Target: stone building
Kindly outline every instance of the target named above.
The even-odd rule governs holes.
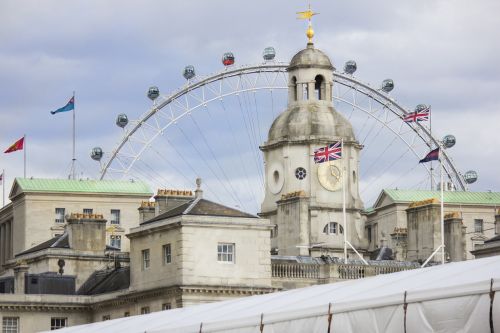
[[[288,68],[289,82],[288,107],[274,121],[269,131],[268,140],[259,148],[263,151],[265,167],[265,197],[262,204],[260,216],[267,218],[275,225],[272,241],[273,252],[282,255],[304,255],[308,256],[331,255],[343,255],[344,237],[343,233],[347,231],[347,240],[360,250],[365,250],[368,244],[364,238],[363,222],[360,214],[363,207],[359,194],[358,174],[359,164],[359,153],[362,147],[355,138],[352,126],[347,119],[334,109],[332,101],[333,73],[334,68],[328,56],[314,47],[313,43],[309,42],[306,48],[293,57]],[[333,144],[331,143],[343,141],[341,158],[336,160],[327,160],[323,163],[315,163],[314,150]],[[346,226],[343,219],[343,192],[345,186],[346,196]]]
[[[104,215],[107,222],[106,242],[125,251],[129,251],[129,243],[125,235],[130,228],[137,225],[138,217],[137,206],[144,200],[148,200],[153,193],[144,182],[80,180],[16,178],[9,195],[11,202],[0,210],[0,275],[3,269],[3,265],[17,254],[22,252],[52,238],[63,234],[65,225],[65,215],[71,212],[79,212],[87,214],[98,212]]]
[[[430,246],[435,250],[440,243],[440,227],[437,227],[440,219],[439,203],[440,191],[385,189],[380,194],[373,207],[364,211],[366,219],[365,228],[369,244],[369,250],[372,251],[382,246],[387,246],[395,250],[397,260],[416,260],[415,251],[419,251],[418,259],[422,259],[423,253],[430,254],[434,251],[428,253]],[[458,237],[459,233],[457,223],[461,223],[462,229],[463,255],[448,253],[448,257],[457,259],[462,256],[464,260],[474,259],[474,255],[470,253],[487,240],[495,235],[495,217],[500,201],[500,192],[478,192],[444,191],[444,212],[449,218],[445,219],[445,230],[455,230],[454,234]],[[410,246],[410,223],[409,216],[428,224],[428,227],[423,227],[418,230],[422,233],[426,231],[428,244],[423,244],[423,233],[419,238],[420,244],[414,237]],[[412,203],[425,203],[427,199],[431,201],[426,205],[416,205],[421,207],[417,209],[411,209]],[[428,218],[424,219],[413,214],[425,210]],[[461,251],[456,247],[456,251]],[[410,249],[413,253],[409,253]]]

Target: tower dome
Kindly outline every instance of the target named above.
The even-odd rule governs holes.
[[[320,50],[315,48],[313,43],[308,43],[306,48],[298,52],[292,59],[289,64],[288,71],[291,71],[300,68],[308,68],[312,67],[325,69],[334,71],[335,69],[329,58],[325,53]]]
[[[334,68],[328,56],[323,52],[315,48],[313,43],[308,43],[306,48],[298,52],[292,59],[288,68],[289,78],[289,95],[288,108],[275,119],[269,131],[267,145],[283,141],[312,140],[328,140],[344,138],[344,140],[351,141],[355,140],[354,132],[351,123],[333,108],[332,98],[333,72]]]

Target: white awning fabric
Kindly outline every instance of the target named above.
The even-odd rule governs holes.
[[[361,332],[417,332],[421,333],[442,332],[491,332],[491,325],[500,332],[500,295],[492,299],[491,295],[500,289],[500,255],[487,258],[406,271],[362,279],[315,286],[270,294],[158,312],[62,329],[61,333],[173,333],[208,332],[227,333],[231,332],[246,333]]]

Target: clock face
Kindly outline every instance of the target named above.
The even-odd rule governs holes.
[[[340,168],[336,165],[331,162],[327,162],[319,165],[318,168],[318,179],[321,185],[326,189],[330,191],[336,191],[340,189],[342,184],[342,176]]]

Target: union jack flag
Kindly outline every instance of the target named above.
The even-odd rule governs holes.
[[[430,106],[426,107],[426,108],[419,111],[415,111],[408,114],[403,118],[404,122],[410,123],[411,122],[428,121],[430,116]]]
[[[341,141],[337,141],[325,147],[319,148],[314,150],[314,162],[317,163],[322,163],[327,161],[340,159],[342,156],[342,152]]]

